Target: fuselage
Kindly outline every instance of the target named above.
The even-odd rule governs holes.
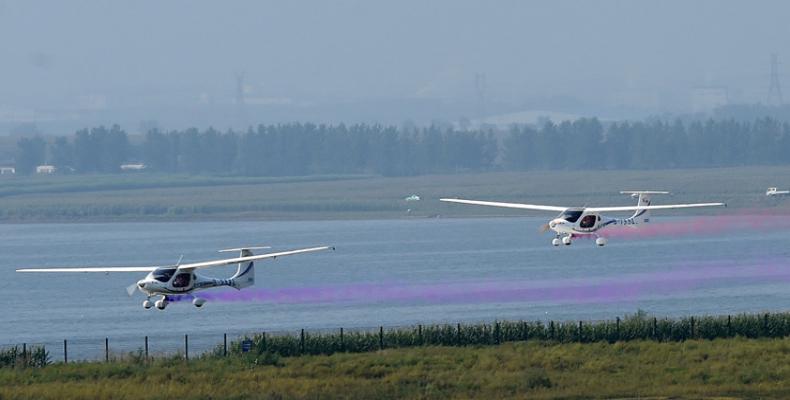
[[[169,295],[188,294],[196,291],[215,287],[226,286],[232,286],[233,281],[230,279],[219,279],[202,276],[191,271],[183,271],[179,272],[177,267],[163,267],[155,270],[150,273],[144,278],[138,281],[137,285],[140,290],[148,296],[161,295]]]
[[[608,218],[601,215],[595,212],[589,212],[582,208],[569,208],[548,223],[548,228],[560,235],[591,235],[604,228],[611,225],[616,225],[633,226],[639,224],[640,212],[631,217],[622,219]]]

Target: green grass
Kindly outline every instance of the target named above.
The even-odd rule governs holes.
[[[655,202],[724,201],[732,208],[790,208],[790,202],[779,198],[768,198],[763,194],[768,186],[782,186],[781,176],[790,176],[790,167],[743,167],[736,168],[642,171],[562,171],[506,172],[391,178],[364,176],[334,176],[269,178],[215,177],[145,174],[80,176],[61,176],[0,178],[0,221],[194,220],[199,219],[344,219],[418,217],[435,216],[530,215],[521,211],[482,207],[470,207],[441,203],[436,200],[441,197],[460,197],[564,205],[631,205],[633,200],[617,193],[624,189],[665,189],[674,192],[673,197],[657,198]],[[418,202],[404,202],[404,197],[416,193],[423,198]],[[722,210],[695,210],[694,213],[718,212]]]
[[[523,342],[481,347],[428,347],[386,350],[371,353],[297,357],[293,358],[209,357],[188,362],[173,358],[146,363],[132,360],[107,364],[99,363],[58,364],[39,369],[0,369],[0,399],[82,399],[105,398],[122,399],[155,398],[210,399],[329,399],[352,398],[390,399],[503,398],[673,398],[790,398],[790,339],[752,339],[736,338],[662,343],[649,341],[579,344],[560,344],[545,342]]]

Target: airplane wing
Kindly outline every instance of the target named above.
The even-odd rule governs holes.
[[[324,246],[319,247],[280,252],[244,257],[240,257],[210,261],[185,264],[178,265],[179,270],[193,270],[197,268],[203,268],[227,265],[250,261],[291,255],[331,249],[334,247]],[[33,268],[17,269],[16,272],[30,273],[29,272],[43,273],[47,272],[54,273],[89,272],[102,272],[106,273],[113,272],[150,272],[159,268],[168,267],[173,268],[177,266],[172,265],[170,266],[154,266],[120,267],[93,267],[49,268]]]
[[[543,211],[549,211],[560,212],[564,211],[568,208],[566,207],[539,205],[515,203],[494,202],[457,199],[443,198],[439,201],[464,204],[488,206],[506,208],[521,209]]]
[[[151,266],[146,267],[88,267],[54,268],[33,268],[17,269],[16,272],[52,272],[59,273],[82,272],[103,272],[107,273],[112,272],[150,272],[161,267]]]
[[[726,206],[726,203],[698,203],[694,204],[683,204],[667,205],[633,206],[611,207],[591,207],[585,208],[586,211],[593,212],[614,212],[625,211],[648,210],[674,209],[691,208]]]
[[[249,256],[247,257],[239,257],[202,262],[182,264],[178,267],[179,271],[184,270],[192,270],[200,268],[204,268],[228,265],[271,258],[272,259],[279,257],[298,254],[334,249],[334,247],[326,246],[319,247],[309,248],[288,251]]]

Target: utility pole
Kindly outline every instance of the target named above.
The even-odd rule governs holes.
[[[483,73],[475,73],[475,90],[477,98],[478,106],[478,116],[481,120],[486,117],[486,75]]]
[[[783,99],[781,87],[779,80],[778,65],[779,64],[777,55],[772,52],[770,62],[771,65],[770,82],[767,103],[770,105],[783,105]]]
[[[245,72],[237,72],[235,75],[236,89],[235,100],[235,104],[237,116],[237,122],[242,126],[246,124],[246,111],[244,94],[245,88],[244,82],[245,76]]]

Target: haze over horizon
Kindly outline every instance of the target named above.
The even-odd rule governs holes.
[[[306,1],[280,2],[237,1],[226,3],[200,1],[66,2],[0,0],[0,47],[4,55],[0,73],[0,136],[34,124],[42,133],[61,134],[92,125],[118,123],[133,131],[156,125],[167,129],[212,125],[221,128],[294,121],[341,122],[423,123],[481,118],[528,111],[620,118],[705,111],[724,100],[729,103],[766,103],[768,94],[771,53],[778,54],[780,82],[788,82],[790,26],[785,20],[790,4],[778,1],[740,2],[700,1],[635,2],[631,1],[485,2],[481,1],[385,2],[355,1],[318,2]],[[237,106],[240,82],[244,107]]]

